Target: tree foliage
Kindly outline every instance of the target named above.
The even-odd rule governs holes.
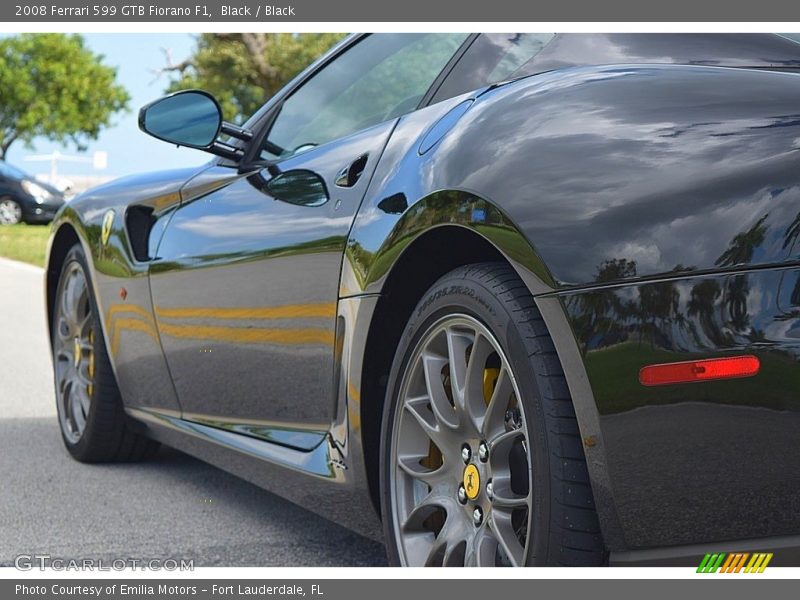
[[[196,49],[188,59],[178,64],[168,64],[164,70],[171,75],[168,91],[192,88],[204,89],[215,95],[222,106],[225,119],[232,121],[240,121],[253,113],[276,92],[304,68],[342,38],[344,34],[326,33],[308,33],[300,34],[278,33],[209,33],[198,36]]]
[[[60,143],[72,142],[79,148],[83,148],[86,141],[97,138],[102,128],[108,126],[113,114],[125,108],[129,100],[127,91],[116,83],[116,69],[103,64],[103,57],[92,52],[86,47],[81,35],[49,34],[24,34],[0,39],[0,159],[4,159],[9,147],[17,140],[29,145],[34,138],[40,137]]]

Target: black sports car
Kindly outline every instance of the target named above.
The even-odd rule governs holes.
[[[4,161],[0,160],[0,225],[13,225],[21,222],[34,223],[49,223],[64,203],[64,197],[62,192],[46,183],[40,182],[30,175]]]
[[[204,167],[129,177],[86,192],[62,209],[53,226],[46,280],[60,426],[68,452],[83,462],[142,459],[163,442],[213,463],[387,544],[391,563],[406,565],[506,565],[697,564],[706,551],[774,551],[773,564],[798,564],[800,515],[800,46],[778,35],[392,34],[350,36],[313,64],[240,127],[222,121],[217,102],[203,91],[178,92],[142,108],[139,126],[156,137],[217,155]]]

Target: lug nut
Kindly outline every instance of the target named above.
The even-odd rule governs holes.
[[[485,442],[481,442],[479,445],[479,457],[482,462],[486,462],[489,457],[489,445]]]
[[[469,462],[471,458],[471,450],[468,444],[464,444],[462,447],[461,454],[464,463],[469,463]]]
[[[491,500],[493,499],[493,485],[492,480],[489,480],[486,485],[485,490],[488,498]]]
[[[473,511],[473,522],[476,527],[481,525],[483,518],[483,513],[481,507],[475,507]]]
[[[463,484],[459,486],[457,494],[458,499],[459,503],[463,505],[467,503],[467,496],[466,491],[463,485]]]

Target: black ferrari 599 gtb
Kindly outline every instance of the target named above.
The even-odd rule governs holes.
[[[774,551],[773,565],[800,563],[800,45],[780,35],[448,34],[351,35],[300,74],[240,127],[223,121],[218,102],[206,92],[187,89],[143,107],[139,127],[156,138],[214,154],[207,165],[125,178],[88,191],[62,208],[54,221],[45,282],[60,426],[67,449],[80,462],[136,460],[165,443],[222,467],[364,534],[385,540],[392,565],[515,565],[696,564],[706,551]]]

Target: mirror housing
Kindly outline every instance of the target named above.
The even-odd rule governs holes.
[[[249,142],[253,136],[252,132],[223,121],[221,108],[214,96],[202,90],[184,90],[163,97],[148,104],[140,109],[138,119],[139,128],[144,132],[160,140],[177,145],[206,151],[238,162],[245,154],[241,149],[218,139],[222,133]]]

